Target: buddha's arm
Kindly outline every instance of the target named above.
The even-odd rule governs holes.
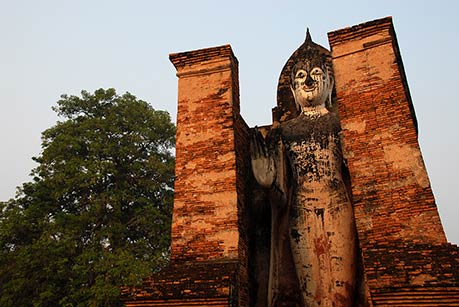
[[[259,130],[255,128],[251,138],[250,145],[251,160],[252,170],[255,178],[258,183],[264,188],[270,188],[273,184],[276,177],[276,168],[275,164],[274,159],[269,153],[264,139]]]

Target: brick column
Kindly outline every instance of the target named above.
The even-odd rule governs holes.
[[[170,55],[170,60],[177,69],[178,83],[178,103],[176,147],[175,190],[172,230],[171,259],[172,265],[179,263],[220,262],[234,262],[237,266],[238,306],[245,306],[248,302],[248,253],[246,221],[247,183],[250,164],[248,137],[250,130],[240,115],[239,101],[238,62],[228,44],[224,46],[179,53]]]
[[[172,232],[172,261],[187,261],[219,259],[238,259],[238,231],[236,175],[236,163],[234,125],[235,118],[239,111],[239,97],[233,93],[233,75],[237,75],[238,63],[229,45],[175,54],[169,56],[177,70],[178,82],[178,100],[175,183],[175,193]]]
[[[344,154],[347,159],[351,180],[351,186],[357,230],[363,263],[364,279],[359,293],[364,306],[394,306],[418,304],[425,306],[456,305],[459,301],[459,290],[457,286],[459,278],[458,247],[447,243],[418,144],[416,120],[391,18],[385,18],[329,33],[335,75],[336,93],[343,132]]]
[[[336,92],[343,131],[345,150],[352,182],[352,190],[356,221],[361,246],[365,248],[374,244],[383,244],[399,241],[415,243],[446,243],[446,238],[440,220],[418,143],[416,121],[400,54],[391,18],[390,17],[335,31],[328,34],[332,52],[336,83]]]

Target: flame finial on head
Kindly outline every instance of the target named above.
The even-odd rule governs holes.
[[[311,35],[310,34],[308,26],[307,28],[305,42],[310,41],[312,41]]]

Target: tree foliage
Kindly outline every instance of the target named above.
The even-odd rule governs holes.
[[[119,304],[118,298],[121,285],[135,284],[154,270],[164,265],[167,260],[170,237],[174,159],[171,151],[174,145],[175,128],[167,112],[154,110],[150,105],[130,94],[117,95],[114,89],[99,89],[92,94],[85,91],[81,91],[81,97],[62,95],[54,109],[64,120],[42,133],[42,153],[34,159],[39,165],[32,171],[33,181],[23,184],[16,198],[0,204],[0,306],[115,306]]]

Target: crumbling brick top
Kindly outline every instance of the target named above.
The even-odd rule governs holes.
[[[234,55],[230,45],[228,44],[222,46],[207,48],[191,51],[170,54],[169,58],[176,68],[178,69],[187,65],[199,64],[203,62],[209,61],[218,60],[229,58],[238,63],[237,59]]]
[[[358,38],[360,39],[364,37],[370,36],[381,31],[381,29],[387,28],[388,29],[393,29],[392,16],[383,18],[363,23],[350,27],[348,27],[334,31],[329,32],[328,35],[330,46],[332,46]]]

